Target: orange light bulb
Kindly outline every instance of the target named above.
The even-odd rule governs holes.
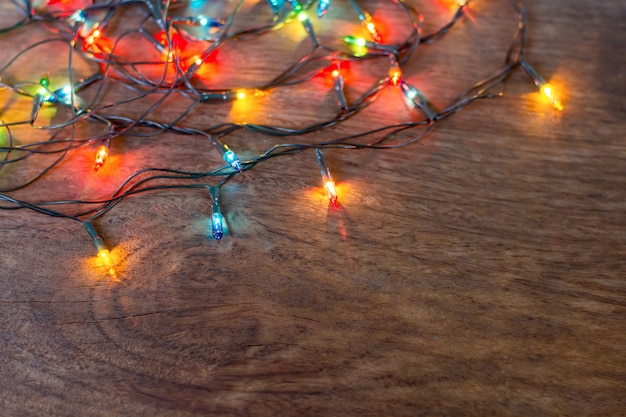
[[[390,68],[388,73],[390,81],[391,84],[395,87],[399,87],[402,81],[402,71],[396,66],[397,67],[392,67]]]
[[[104,165],[109,154],[109,149],[107,146],[103,145],[97,149],[94,165],[94,171],[96,172]]]
[[[101,35],[101,31],[98,29],[94,29],[91,34],[86,38],[85,42],[89,45],[90,45],[94,44],[98,37],[99,38]]]
[[[547,99],[549,100],[549,101],[556,110],[562,111],[563,107],[559,99],[555,96],[553,92],[553,88],[550,84],[546,83],[541,86],[540,89],[541,94]]]
[[[362,22],[374,40],[375,42],[380,44],[383,43],[382,37],[377,29],[375,25],[370,19],[367,19]]]

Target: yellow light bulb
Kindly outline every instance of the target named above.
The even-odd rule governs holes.
[[[561,103],[558,99],[553,93],[553,89],[551,85],[547,83],[541,86],[540,91],[543,96],[547,98],[555,109],[561,111],[563,110],[563,107]]]
[[[241,100],[245,98],[246,96],[245,91],[238,91],[236,96],[237,98],[237,99]]]
[[[108,249],[102,249],[98,252],[98,256],[100,259],[102,264],[106,269],[108,274],[112,276],[112,277],[116,277],[116,272],[114,266],[114,264],[112,258]]]

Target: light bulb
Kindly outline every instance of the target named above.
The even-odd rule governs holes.
[[[558,98],[554,93],[553,88],[530,64],[525,61],[521,61],[521,65],[531,78],[543,97],[549,101],[553,108],[559,111],[562,111],[564,107]]]
[[[418,89],[411,85],[403,81],[402,81],[400,85],[404,96],[406,101],[409,106],[416,106],[427,116],[430,121],[434,121],[438,116],[437,112],[433,109],[430,102]]]
[[[241,163],[236,154],[231,150],[229,148],[227,145],[223,145],[225,152],[223,156],[224,161],[228,163],[232,168],[238,170],[236,171],[242,172],[243,168]]]
[[[330,202],[333,207],[338,207],[338,199],[335,184],[329,169],[324,159],[322,151],[319,147],[316,151],[316,158],[319,166],[324,188],[326,191]]]
[[[115,264],[109,251],[105,244],[103,239],[98,233],[90,221],[88,221],[83,223],[83,224],[89,235],[92,239],[94,246],[97,252],[97,256],[100,261],[101,265],[112,278],[117,278],[117,273],[115,268]]]
[[[109,150],[108,146],[104,145],[101,145],[98,149],[96,153],[96,156],[94,162],[94,171],[96,172],[104,165],[109,154]]]
[[[331,76],[333,80],[333,87],[337,93],[338,99],[338,104],[340,108],[344,110],[348,108],[347,102],[344,91],[344,80],[338,63],[335,68],[331,72]]]
[[[363,24],[370,34],[374,40],[375,42],[380,44],[383,43],[382,37],[376,27],[374,23],[371,20],[371,16],[370,18],[363,21]]]
[[[90,36],[89,34],[85,40],[85,43],[88,45],[93,45],[97,39],[101,36],[101,32],[99,29],[95,29],[91,32]]]
[[[97,255],[108,274],[115,278],[117,275],[115,268],[115,266],[108,249],[99,250]]]
[[[213,212],[211,217],[212,233],[213,237],[218,241],[220,241],[223,235],[223,215],[219,212]]]
[[[331,0],[319,0],[317,10],[317,14],[320,18],[324,16],[327,12],[331,2]]]
[[[392,66],[389,70],[388,74],[391,85],[395,87],[399,87],[402,81],[402,72],[398,66],[396,65],[397,66]]]
[[[556,110],[561,111],[563,110],[563,107],[559,99],[555,96],[553,92],[553,87],[548,83],[544,83],[540,88],[540,92],[552,105]]]
[[[360,38],[352,36],[344,36],[343,41],[347,44],[352,46],[365,47],[369,44],[368,43],[364,38]]]

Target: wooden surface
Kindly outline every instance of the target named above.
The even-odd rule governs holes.
[[[327,210],[312,152],[270,161],[239,177],[223,189],[223,209],[231,232],[219,244],[210,238],[207,226],[211,200],[203,192],[166,192],[128,199],[95,223],[120,261],[122,283],[112,283],[93,267],[93,247],[81,225],[28,212],[0,212],[0,413],[4,416],[300,416],[395,415],[626,416],[626,80],[626,7],[619,0],[526,0],[530,19],[528,60],[563,91],[565,110],[557,117],[538,102],[536,89],[521,70],[512,75],[503,98],[477,103],[442,124],[421,143],[396,151],[331,151],[326,154],[339,186],[341,210]],[[413,64],[407,77],[443,103],[499,65],[515,24],[506,2],[476,0],[472,18]],[[113,183],[145,165],[194,166],[195,142],[168,135],[151,143],[131,138],[113,145],[113,166],[122,172]],[[113,186],[86,175],[93,149],[73,155],[56,175],[18,196],[32,199]],[[319,134],[318,139],[412,117],[400,98],[391,91],[382,95],[380,104],[336,130]],[[332,113],[332,90],[325,90],[311,103],[295,103],[289,94],[272,98],[272,108],[302,106],[301,115],[268,114],[276,124],[313,122]],[[2,42],[2,61],[28,43],[30,32],[20,31],[11,43]],[[248,148],[245,133],[231,139],[245,153],[273,143],[262,138]],[[240,81],[268,75],[268,67],[252,64]],[[189,123],[201,124],[221,116],[216,106],[214,115],[197,114]],[[502,36],[476,45],[471,33]],[[425,13],[446,12],[433,2],[421,2]],[[264,109],[250,111],[249,118],[263,118]],[[254,57],[280,62],[279,54]]]

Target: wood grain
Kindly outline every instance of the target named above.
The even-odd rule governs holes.
[[[565,111],[558,117],[537,105],[537,92],[524,73],[515,72],[502,99],[479,102],[442,124],[421,143],[396,151],[333,151],[326,154],[340,187],[341,209],[326,210],[313,153],[268,161],[224,187],[222,199],[230,233],[218,245],[207,234],[210,198],[202,192],[165,192],[126,200],[96,223],[120,261],[123,282],[111,283],[93,268],[91,242],[79,225],[26,212],[0,212],[0,414],[7,416],[343,416],[488,415],[507,416],[626,416],[626,104],[626,7],[619,0],[526,0],[530,23],[528,60],[565,90]],[[443,102],[499,64],[515,21],[505,2],[476,1],[471,19],[438,46],[433,46],[410,67],[408,79],[420,81],[429,95]],[[194,152],[204,143],[167,135],[149,144],[131,137],[113,145],[113,165],[122,179],[143,165],[203,166]],[[17,194],[33,200],[61,193],[80,196],[115,186],[83,176],[92,154],[78,152],[38,186]],[[319,92],[308,102],[294,102],[296,94],[263,99],[274,107],[303,109],[299,115],[271,114],[273,122],[297,125],[317,121],[330,114],[334,99],[328,91]],[[392,92],[381,95],[381,104],[331,131],[318,134],[316,140],[412,117]],[[2,41],[2,62],[41,34],[21,31]],[[195,113],[186,122],[202,125],[231,114],[217,106],[214,114]],[[243,82],[273,75],[260,63],[241,75]],[[253,59],[280,62],[289,51],[278,48]],[[443,9],[433,2],[419,2],[428,18]],[[255,136],[250,154],[272,142]],[[233,143],[248,143],[249,134],[234,134]],[[353,100],[366,83],[347,91]],[[264,117],[262,106],[247,117]],[[483,45],[474,43],[473,35],[485,36]],[[488,36],[508,34],[491,42]]]

